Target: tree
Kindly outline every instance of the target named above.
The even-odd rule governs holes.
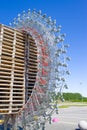
[[[82,101],[82,97],[83,98],[81,94],[79,93],[63,93],[63,96],[66,101],[69,101],[78,102]]]

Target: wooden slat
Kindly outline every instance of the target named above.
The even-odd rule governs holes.
[[[2,60],[4,60],[8,61],[8,64],[11,59],[12,61],[12,57],[10,57],[2,55]]]
[[[3,36],[3,40],[6,42],[11,42],[12,44],[13,40],[14,39],[9,39]]]
[[[9,36],[14,36],[14,33],[10,33],[10,32],[5,30],[4,33],[4,35],[9,35],[7,36],[11,35]]]
[[[5,49],[2,45],[2,51],[4,52],[11,53],[12,55],[13,50],[11,49],[12,50],[8,49]]]
[[[8,38],[13,41],[14,40],[14,36],[10,35],[4,34],[4,38],[8,39]]]
[[[16,48],[21,49],[19,50],[24,50],[24,46],[20,46],[20,44],[16,44]],[[17,43],[17,42],[16,41],[16,43]]]

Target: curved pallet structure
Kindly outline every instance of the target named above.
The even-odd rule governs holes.
[[[70,74],[67,68],[67,66],[66,62],[70,60],[70,58],[66,56],[66,50],[68,47],[68,45],[63,43],[65,36],[65,34],[60,34],[61,26],[56,27],[56,20],[52,20],[51,17],[46,17],[46,14],[42,14],[40,9],[38,12],[34,10],[30,12],[30,8],[27,12],[23,11],[22,15],[18,14],[17,18],[14,19],[12,25],[11,23],[11,28],[3,25],[0,25],[0,114],[3,114],[5,118],[4,128],[6,128],[3,130],[7,130],[7,123],[9,122],[13,124],[13,128],[11,129],[15,130],[19,127],[23,128],[23,130],[25,130],[29,128],[31,130],[36,130],[40,128],[44,129],[46,121],[50,121],[48,122],[51,123],[51,117],[53,112],[56,111],[57,114],[58,112],[58,105],[57,101],[54,103],[52,103],[53,99],[55,99],[55,94],[59,94],[58,96],[63,100],[62,93],[63,88],[67,88],[65,77],[65,76]]]

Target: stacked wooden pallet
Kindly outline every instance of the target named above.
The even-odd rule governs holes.
[[[14,114],[20,110],[23,106],[24,105],[26,100],[26,96],[24,95],[27,95],[27,100],[31,94],[35,83],[37,70],[37,47],[34,41],[31,36],[27,36],[27,38],[26,39],[26,34],[21,32],[14,29],[12,29],[3,25],[0,25],[0,113],[7,114]],[[28,49],[27,46],[27,44],[28,45]],[[27,51],[26,50],[27,47]],[[28,57],[28,61],[27,59]]]
[[[26,96],[27,94],[26,100],[29,98],[32,92],[32,90],[35,84],[37,72],[37,47],[34,40],[33,39],[30,35],[27,35],[27,40],[25,44],[25,48],[26,60],[26,65],[25,69],[26,67],[26,72],[25,76],[27,76],[25,78],[26,82],[25,80],[26,86],[26,90],[27,88],[26,94],[27,92]],[[27,54],[26,52],[27,50]]]

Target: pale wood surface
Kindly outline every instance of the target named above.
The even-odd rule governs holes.
[[[37,57],[37,46],[33,38],[29,35],[26,41],[26,34],[19,31],[15,29],[11,29],[11,28],[0,24],[0,113],[3,114],[15,114],[22,108],[26,101],[25,98],[26,98],[25,96],[27,93],[28,99],[31,94],[36,80],[37,68],[37,62],[38,64]],[[27,57],[28,59],[28,63],[25,56],[26,49],[25,44],[27,41],[28,43],[28,47],[29,53]],[[27,70],[28,74],[26,75],[26,70]],[[26,76],[28,77],[27,81],[26,79]],[[26,82],[27,82],[27,85],[29,86],[26,86]],[[27,64],[27,68],[26,68],[26,64]],[[26,89],[27,91],[24,90]]]

